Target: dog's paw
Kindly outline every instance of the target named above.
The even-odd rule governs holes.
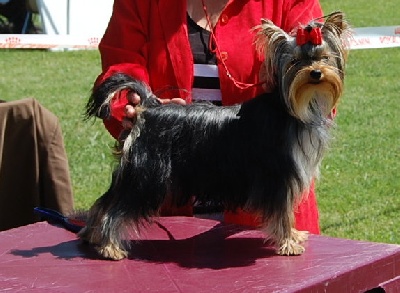
[[[105,258],[108,259],[117,260],[121,260],[127,257],[128,256],[128,252],[125,250],[114,244],[107,244],[109,245],[98,247],[96,248],[97,252]]]
[[[293,255],[300,255],[304,253],[305,249],[302,245],[299,244],[296,240],[292,239],[285,239],[285,240],[281,242],[280,246],[277,252],[280,255],[288,255],[286,256]]]
[[[300,243],[305,242],[308,238],[309,231],[299,231],[293,228],[291,230],[291,234],[292,238],[296,243]]]

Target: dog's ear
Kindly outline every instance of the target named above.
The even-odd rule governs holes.
[[[266,83],[271,86],[276,83],[275,75],[276,71],[276,62],[275,57],[277,49],[278,48],[287,43],[287,42],[290,37],[287,33],[277,26],[270,20],[266,19],[261,19],[261,24],[255,27],[254,29],[256,32],[255,42],[256,48],[259,54],[265,58],[263,70],[265,71],[263,75],[267,77]]]
[[[336,31],[336,32],[339,36],[349,29],[349,25],[347,21],[345,20],[345,16],[343,12],[339,11],[335,11],[327,16],[326,20],[324,24],[324,28],[328,29],[331,31]]]
[[[286,43],[289,36],[280,28],[275,25],[270,19],[261,19],[261,24],[257,26],[253,29],[256,33],[255,40],[256,49],[260,55],[265,59],[262,67],[260,71],[260,79],[262,76],[264,80],[265,78],[265,83],[272,88],[273,88],[276,82],[275,77],[275,61],[273,57],[275,56],[274,52],[279,44]]]
[[[265,53],[266,48],[268,48],[270,43],[272,42],[276,43],[280,40],[287,40],[287,36],[288,36],[283,30],[274,24],[271,20],[265,19],[261,19],[261,25],[256,26],[254,29],[256,33],[255,43],[257,51],[261,54]]]
[[[261,25],[257,26],[256,28],[258,32],[257,31],[257,36],[259,37],[263,37],[269,40],[273,40],[272,39],[276,40],[276,38],[285,38],[286,40],[287,35],[283,30],[274,24],[271,20],[265,19],[261,19]]]

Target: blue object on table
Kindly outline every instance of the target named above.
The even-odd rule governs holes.
[[[34,210],[35,213],[45,219],[50,223],[52,223],[61,224],[63,227],[72,232],[77,233],[85,226],[85,221],[80,219],[75,219],[65,216],[62,214],[54,210],[46,208],[39,207],[35,207]]]

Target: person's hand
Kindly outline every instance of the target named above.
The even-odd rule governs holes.
[[[137,93],[127,94],[128,103],[125,107],[125,116],[122,121],[122,125],[125,130],[129,130],[133,128],[134,123],[136,120],[136,115],[137,115],[135,107],[140,103],[140,97]]]
[[[163,104],[168,104],[172,103],[182,105],[186,105],[186,101],[184,99],[180,98],[175,98],[171,99],[157,99]]]
[[[125,106],[125,116],[122,122],[123,127],[126,131],[132,129],[136,120],[137,113],[136,108],[136,106],[140,104],[140,96],[136,93],[132,93],[134,94],[129,94],[127,98],[129,103]],[[159,100],[161,104],[166,104],[173,103],[182,105],[186,105],[186,101],[184,99],[178,98],[174,98],[172,99],[157,99]]]

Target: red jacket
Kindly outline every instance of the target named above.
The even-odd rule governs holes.
[[[193,60],[188,35],[186,5],[186,0],[115,0],[112,16],[107,29],[99,45],[103,73],[97,78],[96,83],[100,83],[106,78],[116,72],[123,72],[148,83],[153,91],[161,98],[168,98],[179,97],[191,101],[190,93],[193,80]],[[216,25],[215,32],[221,55],[231,75],[237,80],[244,83],[253,84],[259,82],[259,73],[262,60],[253,46],[254,36],[250,29],[261,23],[261,18],[271,19],[275,24],[286,31],[290,31],[300,24],[305,24],[315,18],[322,16],[321,6],[317,0],[229,0]],[[244,90],[237,88],[229,78],[221,62],[218,63],[223,104],[227,105],[243,102],[263,92],[261,86],[252,87]],[[113,100],[111,118],[104,120],[105,126],[116,139],[122,129],[121,121],[124,115],[124,108],[127,103],[126,96],[122,93]],[[314,217],[317,212],[314,192],[311,196],[313,204],[308,216]],[[311,231],[315,233],[319,232],[318,220]]]
[[[118,71],[127,73],[138,79],[145,81],[160,98],[182,97],[189,102],[193,79],[193,60],[188,37],[186,6],[186,0],[174,0],[173,6],[170,0],[115,0],[113,13],[106,31],[99,46],[101,56],[103,73],[97,78],[98,82]],[[262,61],[253,46],[254,36],[250,29],[261,23],[261,18],[271,19],[275,24],[286,31],[290,31],[300,24],[306,24],[311,20],[322,15],[321,9],[317,0],[230,0],[222,14],[215,28],[217,42],[228,69],[234,78],[238,81],[251,84],[259,82],[259,72]],[[261,86],[241,90],[233,85],[220,61],[219,63],[222,98],[225,105],[242,102],[251,98],[262,92]],[[122,129],[120,121],[124,115],[123,110],[127,102],[126,98],[120,97],[119,101],[115,99],[112,109],[112,118],[104,121],[106,127],[116,139]]]

